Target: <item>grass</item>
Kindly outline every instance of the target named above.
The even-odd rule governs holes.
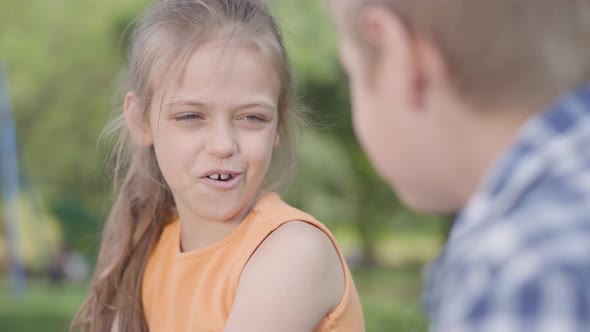
[[[421,266],[412,264],[388,269],[376,269],[365,271],[355,271],[354,276],[363,307],[367,331],[372,332],[388,332],[392,331],[411,332],[418,332],[427,331],[427,324],[419,303],[421,284]]]
[[[418,298],[420,290],[420,268],[415,264],[402,267],[364,271],[356,271],[354,275],[356,284],[362,301],[368,332],[388,331],[416,332],[426,331],[426,324],[418,303]],[[35,331],[40,332],[59,332],[67,331],[67,327],[77,308],[84,298],[85,286],[68,284],[60,288],[52,288],[44,281],[30,279],[26,295],[20,299],[14,299],[10,295],[8,282],[4,279],[0,281],[0,331],[23,332]]]
[[[354,278],[362,303],[368,332],[388,332],[392,331],[411,332],[420,332],[427,331],[427,325],[419,303],[421,283],[421,269],[423,262],[431,259],[438,249],[438,238],[434,236],[427,236],[412,234],[398,234],[387,238],[378,245],[378,259],[388,267],[369,270],[361,270],[353,271]],[[66,284],[60,288],[51,287],[48,283],[42,280],[30,280],[26,295],[20,299],[11,297],[7,280],[0,277],[0,331],[23,332],[48,332],[67,331],[69,323],[85,295],[86,284]]]
[[[38,280],[29,280],[27,288],[26,294],[20,298],[16,298],[11,295],[9,284],[6,279],[0,279],[0,331],[28,332],[31,331],[47,332],[60,331],[67,331],[70,322],[78,307],[83,300],[86,292],[85,285],[79,284],[67,284],[60,287],[51,287],[46,281]]]

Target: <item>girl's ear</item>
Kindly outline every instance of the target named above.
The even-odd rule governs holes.
[[[128,92],[125,97],[124,106],[124,115],[127,126],[134,140],[139,144],[143,146],[150,146],[153,142],[149,122],[142,113],[142,107],[140,107],[140,99],[132,92]]]
[[[274,144],[274,148],[277,148],[280,142],[280,135],[277,133],[275,136]]]

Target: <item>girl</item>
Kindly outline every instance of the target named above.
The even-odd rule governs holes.
[[[72,325],[86,331],[227,331],[364,331],[364,324],[359,299],[345,261],[330,232],[311,216],[289,206],[267,188],[274,182],[267,175],[274,153],[276,161],[286,161],[280,169],[293,165],[289,156],[292,149],[286,120],[296,114],[291,70],[276,23],[260,0],[168,0],[157,4],[146,13],[131,40],[129,60],[129,91],[125,98],[123,111],[112,125],[122,133],[115,150],[115,185],[123,169],[125,173],[104,231],[100,253],[89,296]]]

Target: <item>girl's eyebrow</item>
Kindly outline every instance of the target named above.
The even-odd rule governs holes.
[[[200,101],[195,100],[181,99],[179,100],[175,100],[165,104],[167,105],[165,106],[191,106],[201,108],[205,108],[209,105]]]
[[[247,102],[239,104],[236,106],[232,106],[232,109],[240,110],[244,109],[257,108],[265,108],[274,112],[278,108],[274,104],[264,100],[257,100],[255,101]],[[178,100],[174,100],[166,104],[166,106],[191,106],[197,108],[209,108],[210,104],[205,103],[201,101],[189,99],[182,99]]]
[[[277,108],[276,106],[266,102],[260,101],[256,101],[258,102],[253,102],[241,104],[236,107],[238,110],[254,108],[265,108],[271,111],[275,111]]]

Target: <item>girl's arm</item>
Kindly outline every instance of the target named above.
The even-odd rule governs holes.
[[[304,222],[290,222],[278,228],[262,243],[245,267],[241,276],[233,307],[223,332],[273,332],[277,331],[288,332],[312,331],[327,313],[336,307],[343,295],[345,285],[343,268],[333,243],[324,233],[315,227]]]

